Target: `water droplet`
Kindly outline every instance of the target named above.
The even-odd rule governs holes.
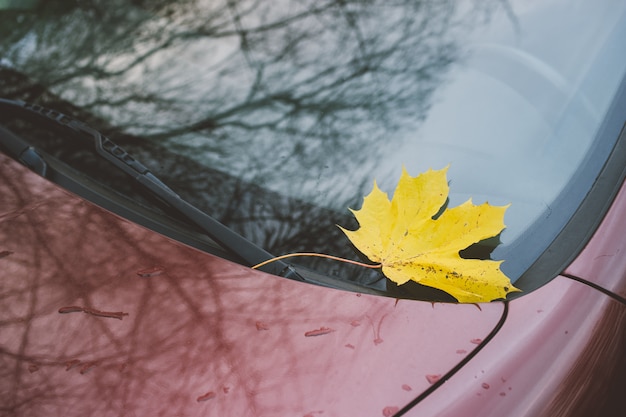
[[[199,402],[203,402],[212,399],[216,397],[216,394],[212,391],[210,391],[206,393],[198,397],[197,397],[196,401]]]
[[[441,379],[441,374],[428,374],[430,375],[426,375],[426,377],[427,381],[431,384],[433,384],[437,382]]]
[[[68,361],[65,363],[66,367],[66,371],[68,371],[76,366],[81,363],[81,361],[77,359],[73,359],[73,360]]]
[[[384,417],[391,417],[399,411],[399,407],[393,406],[388,406],[383,409],[382,413]]]
[[[63,314],[65,314],[75,312],[82,312],[84,311],[83,307],[77,306],[65,306],[67,307],[63,307],[59,308],[58,313]]]
[[[91,370],[96,367],[97,363],[95,362],[87,362],[89,363],[85,363],[80,369],[80,374],[85,374],[89,372]]]
[[[260,331],[265,330],[269,330],[269,326],[265,323],[260,321],[256,321],[255,325],[257,330]]]
[[[407,384],[403,384],[402,387],[403,390],[406,391],[411,391],[412,389],[412,387]]]
[[[334,332],[334,329],[328,328],[323,326],[318,329],[313,330],[305,332],[304,336],[306,337],[310,337],[324,335]]]
[[[164,267],[160,266],[155,266],[153,267],[147,268],[139,270],[135,273],[139,276],[144,278],[158,276],[164,273],[165,269]]]

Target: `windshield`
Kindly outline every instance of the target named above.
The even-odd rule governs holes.
[[[0,11],[0,96],[50,103],[71,103],[75,118],[89,114],[91,124],[128,149],[183,197],[274,254],[311,251],[355,258],[356,254],[334,224],[356,228],[347,208],[358,208],[375,181],[390,195],[404,165],[411,175],[449,165],[450,207],[472,198],[475,203],[512,204],[505,217],[507,227],[490,257],[505,260],[501,269],[515,281],[547,246],[570,217],[577,203],[562,208],[556,203],[597,144],[596,137],[625,74],[626,3],[619,1],[501,1],[327,0],[227,1],[92,1],[77,2],[33,2],[30,9]],[[322,260],[298,260],[321,272],[380,286],[380,275]],[[542,233],[528,233],[532,227],[543,229]]]

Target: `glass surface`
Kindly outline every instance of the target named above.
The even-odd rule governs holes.
[[[472,198],[475,203],[511,204],[505,219],[507,227],[491,257],[506,260],[502,268],[514,281],[545,248],[572,213],[553,205],[595,144],[596,135],[626,70],[626,2],[614,0],[594,1],[419,1],[409,0],[329,1],[185,1],[130,2],[126,1],[46,2],[33,11],[0,11],[0,69],[28,77],[31,86],[20,91],[13,82],[0,83],[0,95],[72,103],[76,113],[96,116],[94,126],[127,148],[185,198],[273,253],[314,251],[355,258],[355,252],[334,225],[356,227],[346,207],[359,208],[363,196],[370,191],[374,180],[391,195],[403,165],[412,174],[449,165],[450,207]],[[378,277],[324,260],[298,260],[318,270],[351,279],[374,283]],[[531,226],[544,222],[558,225],[522,247],[533,249],[520,255],[517,242]],[[54,100],[32,89],[35,83],[54,95]]]

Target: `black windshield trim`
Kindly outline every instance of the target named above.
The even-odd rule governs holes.
[[[567,196],[571,188],[576,187],[580,181],[592,174],[594,179],[586,194],[564,226],[549,245],[514,283],[525,292],[511,294],[510,299],[517,298],[546,284],[559,275],[574,261],[587,244],[601,223],[626,179],[626,77],[617,92],[616,97],[597,135],[596,142],[597,146],[591,151],[586,163],[591,166],[581,170],[571,180],[569,186],[561,193],[561,200],[568,200]],[[598,163],[600,168],[594,168]]]

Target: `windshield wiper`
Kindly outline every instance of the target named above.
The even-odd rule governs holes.
[[[47,109],[41,106],[13,100],[0,99],[0,106],[6,106],[31,114],[35,114],[73,131],[81,137],[91,141],[99,155],[130,176],[142,187],[198,227],[209,237],[225,249],[239,258],[240,262],[248,266],[252,266],[273,258],[274,256],[229,228],[183,199],[159,179],[146,167],[130,155],[122,148],[96,130],[80,122],[54,110]],[[47,166],[35,148],[23,142],[15,139],[4,145],[13,156],[42,176],[46,176]],[[292,266],[282,261],[274,261],[257,269],[273,274],[300,281],[306,281]]]

